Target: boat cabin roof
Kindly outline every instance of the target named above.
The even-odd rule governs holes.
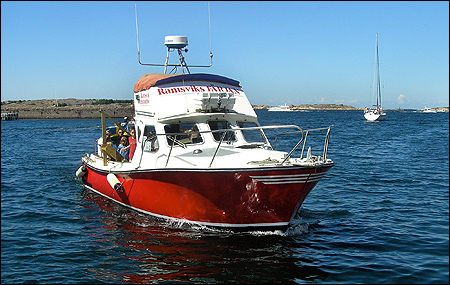
[[[149,89],[151,87],[165,84],[174,82],[191,81],[202,81],[215,82],[227,84],[238,87],[241,87],[240,82],[236,80],[218,75],[197,73],[199,74],[161,74],[147,73],[138,80],[134,86],[134,92],[138,92]]]

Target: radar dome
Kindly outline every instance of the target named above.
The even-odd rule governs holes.
[[[169,48],[183,48],[188,45],[188,42],[187,37],[183,36],[166,36],[164,45],[165,45]]]

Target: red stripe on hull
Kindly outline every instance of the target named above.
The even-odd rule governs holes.
[[[161,171],[135,172],[128,175],[115,173],[116,176],[122,184],[122,188],[117,191],[112,188],[106,179],[107,173],[89,168],[83,179],[84,184],[89,186],[100,193],[116,201],[153,214],[179,219],[211,224],[247,225],[260,224],[288,223],[296,213],[308,194],[321,178],[332,166],[327,166],[320,168],[303,168],[277,169],[258,171],[191,171],[182,170],[174,171],[167,170]]]

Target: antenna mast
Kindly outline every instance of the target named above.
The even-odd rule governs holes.
[[[186,52],[189,50],[185,48],[188,44],[187,37],[181,36],[166,36],[164,45],[166,45],[168,49],[167,54],[166,60],[164,64],[142,63],[140,59],[140,54],[139,41],[138,30],[137,9],[135,4],[136,31],[137,35],[137,40],[138,60],[139,64],[143,65],[152,66],[164,66],[164,73],[166,74],[168,65],[174,67],[171,72],[179,66],[183,69],[185,68],[190,73],[189,69],[186,63],[182,54],[182,51]],[[212,60],[213,56],[212,52],[211,35],[210,5],[208,0],[208,11],[209,25],[210,47],[210,59],[211,61],[209,65],[192,65],[189,67],[211,67],[213,63]],[[168,64],[169,56],[170,52],[175,50],[179,51],[178,52],[180,63],[178,64]]]

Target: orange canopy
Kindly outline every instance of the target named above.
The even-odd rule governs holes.
[[[156,82],[162,79],[168,78],[169,77],[181,75],[182,74],[158,74],[148,73],[144,75],[135,83],[134,88],[134,92],[138,92],[144,90],[146,90],[155,85]]]

